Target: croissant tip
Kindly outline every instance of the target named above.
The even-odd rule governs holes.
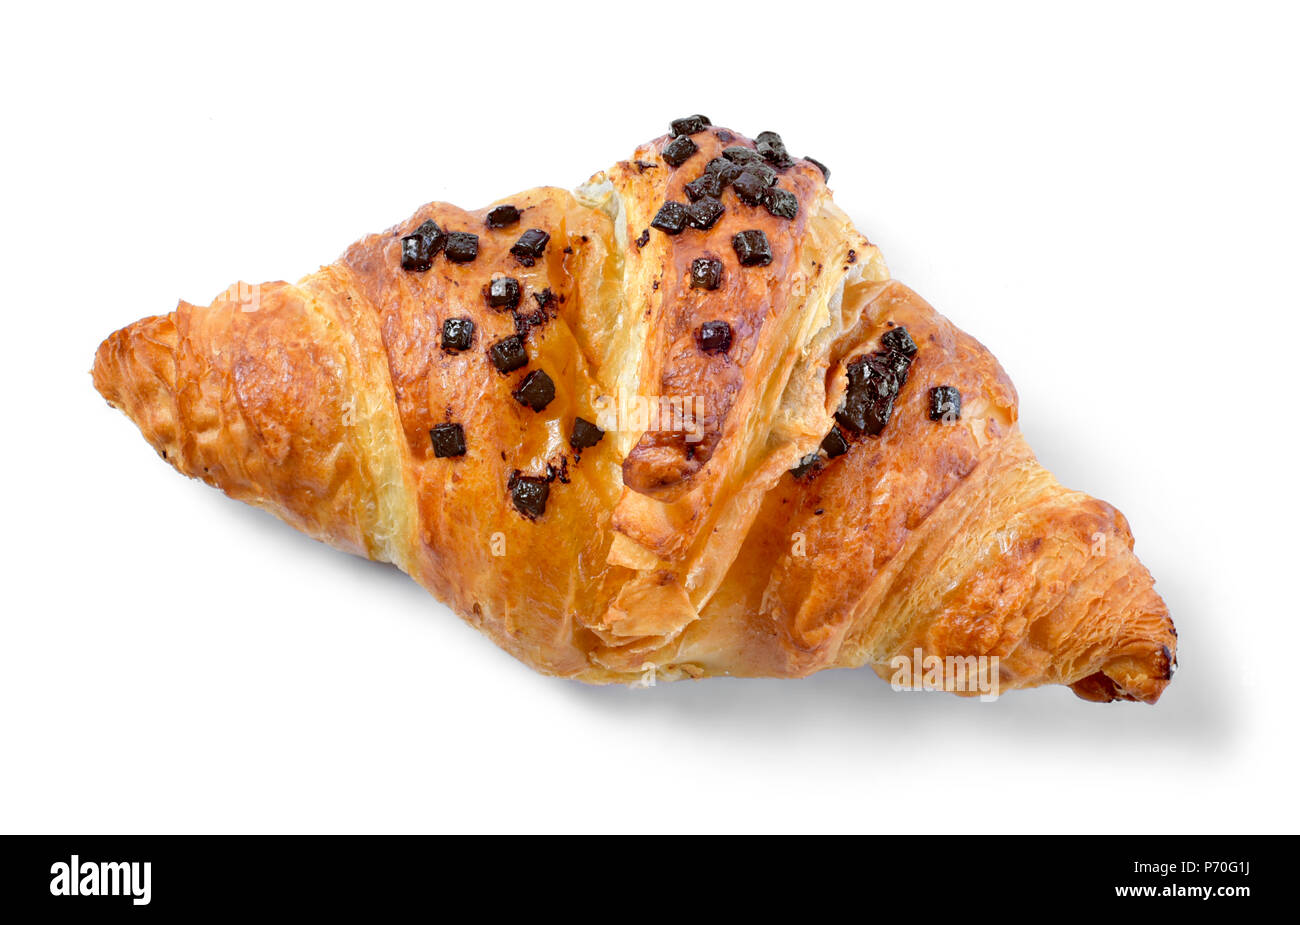
[[[1149,669],[1143,668],[1133,670],[1127,661],[1124,668],[1107,667],[1071,684],[1071,688],[1078,697],[1087,701],[1106,703],[1118,701],[1140,702],[1150,705],[1156,704],[1170,683],[1177,668],[1176,656],[1169,646],[1163,644],[1153,651]]]

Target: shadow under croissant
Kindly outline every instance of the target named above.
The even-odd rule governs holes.
[[[1233,684],[1220,660],[1197,661],[1179,670],[1196,674],[1195,683],[1173,684],[1156,709],[1133,710],[1120,703],[1099,708],[1060,686],[1008,691],[992,702],[938,692],[897,692],[868,668],[826,670],[801,679],[712,678],[661,683],[646,689],[617,684],[597,686],[540,675],[489,642],[394,566],[342,553],[297,532],[268,513],[243,505],[231,505],[217,492],[202,492],[211,502],[210,516],[239,519],[241,531],[257,530],[277,543],[294,544],[326,560],[331,571],[352,570],[365,582],[385,581],[411,608],[415,621],[452,621],[467,630],[456,637],[462,645],[486,648],[518,682],[537,686],[539,694],[556,694],[580,711],[642,723],[663,718],[678,728],[737,746],[776,735],[841,742],[859,732],[863,741],[885,738],[901,742],[921,737],[949,742],[996,739],[1009,744],[1102,743],[1109,748],[1173,750],[1204,762],[1223,752],[1236,727],[1237,704]],[[1187,626],[1212,624],[1198,617],[1197,601],[1173,601]],[[445,702],[425,705],[431,720],[446,707]]]

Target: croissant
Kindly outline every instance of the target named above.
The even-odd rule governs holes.
[[[775,132],[749,139],[694,115],[574,190],[534,188],[475,212],[431,202],[396,227],[358,240],[335,262],[295,283],[236,284],[204,308],[183,302],[170,314],[142,319],[108,336],[94,357],[93,384],[173,466],[342,550],[395,564],[515,657],[547,674],[598,683],[726,676],[802,677],[825,668],[866,666],[892,680],[906,659],[992,660],[1000,689],[1066,683],[1083,699],[1157,701],[1175,669],[1176,631],[1119,511],[1061,485],[1038,463],[1017,427],[1017,393],[994,357],[889,274],[881,255],[832,200],[823,164],[790,155]]]

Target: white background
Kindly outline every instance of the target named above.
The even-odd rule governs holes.
[[[181,9],[62,4],[8,6],[2,29],[3,159],[3,613],[0,625],[0,831],[740,830],[1067,831],[1297,830],[1296,573],[1297,256],[1300,252],[1297,15],[1282,5],[1029,4],[976,10],[974,4],[537,3],[510,8],[490,3],[349,4],[333,10],[219,3]],[[705,681],[638,690],[588,688],[539,676],[496,649],[394,569],[347,557],[172,471],[93,390],[88,372],[95,345],[113,329],[186,299],[204,304],[234,280],[295,279],[434,198],[474,207],[534,184],[575,185],[696,110],[749,135],[770,128],[831,167],[836,198],[884,251],[893,272],[993,350],[1018,384],[1026,435],[1063,482],[1111,501],[1124,511],[1179,627],[1181,671],[1159,706],[1085,704],[1063,688],[1014,693],[991,705],[937,694],[896,694],[869,672],[830,672],[805,681]]]

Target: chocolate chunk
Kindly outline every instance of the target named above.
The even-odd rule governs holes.
[[[866,426],[866,412],[868,403],[860,398],[849,395],[841,406],[836,412],[834,416],[839,425],[846,430],[854,432],[862,432]]]
[[[718,174],[706,172],[695,180],[685,184],[684,190],[688,198],[693,202],[697,201],[706,197],[720,198],[726,185]]]
[[[948,385],[931,388],[929,394],[929,416],[932,421],[943,421],[948,422],[960,419],[962,400],[959,390],[955,387]]]
[[[442,458],[464,456],[466,452],[466,444],[462,425],[458,423],[445,423],[436,426],[429,431],[435,457]]]
[[[707,290],[716,290],[719,286],[722,278],[723,266],[721,260],[709,257],[703,257],[693,260],[690,273],[690,284],[692,288],[701,288]]]
[[[768,192],[768,188],[773,186],[778,178],[775,171],[763,164],[752,164],[745,167],[741,174],[732,184],[738,196],[747,204],[756,205],[763,201]]]
[[[666,201],[652,220],[651,226],[671,235],[679,234],[685,227],[687,216],[685,204],[673,201]]]
[[[899,390],[906,381],[911,362],[911,358],[902,353],[892,350],[882,350],[875,354],[884,364],[889,371],[895,376]]]
[[[532,266],[535,260],[542,256],[550,239],[549,233],[540,229],[535,228],[525,231],[511,248],[509,252],[518,258],[520,262],[527,266]]]
[[[444,349],[462,351],[470,348],[475,327],[473,321],[468,318],[449,318],[444,321],[442,331],[441,345]]]
[[[644,247],[649,242],[649,229],[643,229],[643,230],[636,240],[636,245],[639,249]]]
[[[835,415],[837,422],[846,429],[876,435],[880,433],[890,418],[895,397],[898,393],[899,383],[890,363],[884,356],[875,355],[868,357],[858,357],[847,367],[848,385],[844,404]]]
[[[893,398],[872,402],[867,413],[867,424],[865,430],[869,435],[875,436],[880,434],[891,418],[893,407]]]
[[[773,187],[766,190],[762,198],[763,204],[770,214],[779,218],[792,219],[798,214],[798,199],[792,192],[777,187]]]
[[[409,235],[401,239],[400,263],[403,270],[415,272],[423,272],[429,270],[432,264],[432,255],[428,250],[426,240],[422,235]]]
[[[676,135],[690,135],[706,130],[704,129],[712,124],[708,117],[698,114],[673,120],[671,124],[671,134]]]
[[[662,155],[665,161],[673,167],[678,167],[698,151],[698,146],[687,135],[679,135],[667,144],[662,151]]]
[[[732,244],[742,266],[761,266],[769,264],[773,259],[770,245],[766,236],[762,230],[748,230],[737,233],[733,238]]]
[[[716,198],[706,197],[686,207],[686,220],[691,227],[702,230],[707,230],[713,226],[725,211],[725,207]]]
[[[775,186],[779,177],[777,171],[767,164],[760,162],[756,162],[745,166],[743,171],[756,174],[761,177],[767,187]]]
[[[740,199],[750,205],[756,205],[761,202],[768,189],[766,183],[756,174],[745,171],[733,182],[733,188]]]
[[[793,165],[794,161],[787,151],[783,142],[779,135],[774,132],[760,132],[756,139],[756,149],[760,156],[773,165],[783,169]]]
[[[595,446],[603,437],[605,432],[594,424],[576,416],[569,440],[570,445],[575,451]]]
[[[476,259],[478,251],[478,235],[466,232],[450,232],[447,236],[445,247],[445,254],[448,260],[458,263],[467,263]]]
[[[915,356],[918,348],[905,327],[899,326],[888,330],[882,334],[880,340],[883,347],[887,349],[904,355],[909,358]]]
[[[497,309],[514,309],[518,305],[520,298],[520,285],[516,279],[508,277],[499,277],[491,280],[487,292],[487,301],[490,306]]]
[[[724,321],[710,321],[702,324],[695,335],[700,350],[707,354],[725,353],[730,348],[732,341],[732,332],[729,324]]]
[[[742,166],[722,157],[712,159],[705,167],[705,174],[716,176],[724,187],[734,181],[742,171]]]
[[[744,165],[762,160],[761,156],[753,149],[741,146],[731,146],[723,149],[722,156],[735,164]]]
[[[863,394],[850,393],[846,398],[845,403],[835,415],[836,421],[846,429],[875,436],[882,432],[892,413],[893,398],[886,398],[873,400]]]
[[[546,479],[519,475],[515,472],[509,480],[509,488],[514,506],[518,512],[533,521],[544,514],[549,493],[549,485]]]
[[[800,478],[816,470],[820,461],[820,456],[818,452],[814,452],[802,458],[797,466],[788,471],[796,478]]]
[[[446,242],[446,236],[442,229],[432,220],[426,220],[411,234],[401,238],[401,268],[408,271],[423,272],[430,268],[433,258]]]
[[[828,182],[830,174],[829,168],[827,166],[813,158],[805,156],[804,160],[805,160],[817,167],[821,172],[823,176],[824,182]]]
[[[884,356],[874,354],[868,357],[861,358],[850,364],[847,370],[850,391],[863,390],[871,399],[892,398],[897,395],[899,387],[896,374]]]
[[[505,204],[493,208],[486,214],[486,223],[488,227],[496,229],[508,227],[515,224],[520,220],[521,214],[519,209],[513,205]]]
[[[527,365],[529,359],[521,339],[518,335],[511,335],[493,344],[488,351],[494,367],[501,373],[507,373]]]
[[[555,386],[553,381],[544,370],[535,370],[526,376],[518,388],[512,393],[514,398],[521,403],[537,411],[543,410],[555,397]]]
[[[839,427],[833,426],[820,445],[828,458],[835,458],[847,452],[849,448],[847,441]]]

